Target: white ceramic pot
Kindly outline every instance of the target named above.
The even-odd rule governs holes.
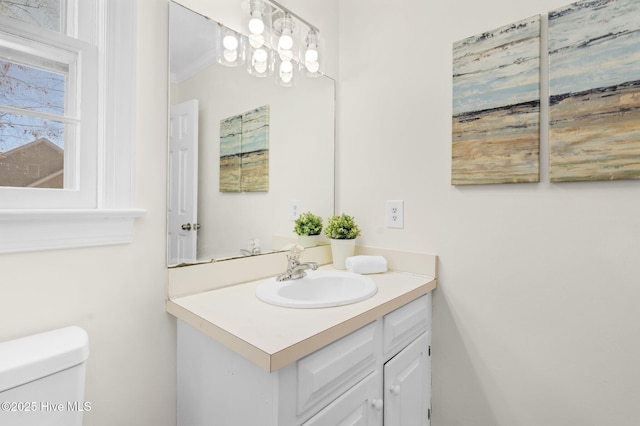
[[[320,235],[311,235],[307,236],[303,235],[299,235],[298,238],[298,244],[306,248],[313,247],[317,246],[319,244],[320,240]]]
[[[355,239],[330,239],[332,252],[333,266],[337,269],[346,269],[345,261],[347,257],[353,256],[355,251]]]

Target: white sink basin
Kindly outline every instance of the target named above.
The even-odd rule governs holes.
[[[339,306],[358,302],[372,297],[377,291],[377,286],[371,278],[361,275],[348,272],[334,271],[307,271],[307,275],[301,279],[279,282],[274,278],[266,280],[259,284],[256,290],[256,296],[262,301],[279,306],[293,308],[319,308]]]

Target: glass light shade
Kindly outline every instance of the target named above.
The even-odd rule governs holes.
[[[265,4],[263,0],[249,0],[248,20],[246,26],[251,34],[259,35],[263,33],[265,29],[264,14],[265,16]]]
[[[278,64],[277,81],[278,85],[285,87],[292,87],[294,82],[294,67],[292,61],[282,61]]]
[[[229,28],[219,25],[216,37],[216,58],[217,62],[225,66],[236,67],[245,63],[245,38]]]
[[[322,75],[320,59],[321,55],[320,52],[321,48],[318,30],[310,29],[305,39],[304,59],[302,65],[305,69],[305,74],[310,77],[316,77]]]
[[[289,34],[283,34],[279,37],[279,41],[278,45],[279,49],[287,50],[291,50],[292,49],[294,44],[293,37]]]
[[[251,34],[258,35],[262,34],[264,32],[265,26],[263,21],[261,17],[254,17],[250,19],[248,24],[248,28]]]
[[[250,0],[247,2],[243,3],[243,20],[242,24],[245,29],[243,32],[247,33],[248,44],[253,48],[260,48],[270,43],[270,35],[271,29],[269,16],[271,7],[262,0]]]
[[[259,77],[266,77],[272,74],[273,70],[273,56],[272,52],[268,49],[264,48],[259,48],[257,49],[252,49],[250,57],[249,65],[247,69],[248,73],[254,76]]]
[[[306,50],[305,55],[305,63],[313,63],[318,61],[319,56],[318,51],[314,48],[310,47]]]
[[[266,50],[264,49],[256,49],[253,54],[252,59],[253,61],[261,63],[266,63],[268,58],[268,54]]]
[[[234,51],[238,48],[239,43],[237,38],[235,36],[229,35],[225,35],[223,38],[223,46],[225,50]]]
[[[249,32],[252,34],[262,34],[264,31],[264,22],[262,22],[262,18],[251,18],[249,21]]]
[[[298,51],[296,46],[299,42],[297,41],[298,35],[296,32],[297,25],[293,18],[289,13],[280,11],[276,13],[273,20],[273,29],[274,33],[277,38],[277,43],[276,47],[282,61],[290,61]]]
[[[293,66],[292,62],[288,61],[282,61],[280,65],[280,70],[281,76],[284,74],[291,74],[293,70]]]

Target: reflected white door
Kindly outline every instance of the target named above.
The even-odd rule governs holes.
[[[197,235],[197,210],[198,174],[198,100],[191,100],[171,107],[169,129],[169,165],[168,206],[168,264],[173,265],[196,261]]]

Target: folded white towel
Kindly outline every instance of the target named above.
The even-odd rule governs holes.
[[[387,260],[382,256],[376,256],[360,255],[356,256],[348,257],[345,262],[346,267],[348,272],[363,274],[369,274],[387,272]]]

